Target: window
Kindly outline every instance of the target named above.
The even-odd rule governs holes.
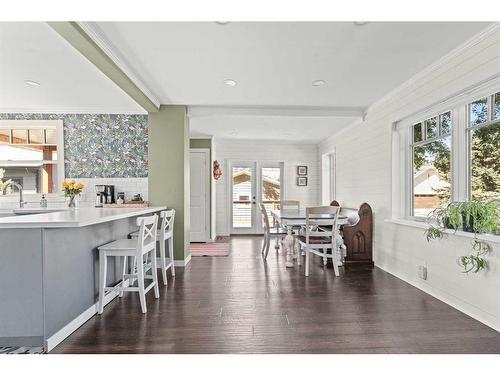
[[[469,198],[476,200],[481,200],[500,199],[500,92],[496,94],[476,100],[468,105],[468,122],[467,126],[469,145]]]
[[[393,142],[393,218],[423,219],[434,209],[453,201],[480,200],[500,200],[500,94],[499,89],[500,79],[487,83],[488,87],[468,88],[461,93],[425,110],[422,115],[417,114],[395,124]]]
[[[446,204],[450,201],[451,173],[451,111],[438,115],[413,125],[413,142],[411,146],[412,150],[412,211],[411,216],[422,217],[426,217],[433,209]]]
[[[46,194],[58,192],[59,180],[63,175],[62,121],[42,121],[6,120],[0,122],[0,185],[2,186],[10,180],[17,182],[22,186],[25,193],[30,194]],[[5,192],[10,193],[10,189]]]

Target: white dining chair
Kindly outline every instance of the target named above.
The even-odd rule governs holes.
[[[270,243],[272,236],[282,240],[286,235],[287,231],[281,227],[271,227],[269,222],[269,218],[265,207],[263,203],[259,203],[260,209],[264,226],[264,240],[261,252],[264,259],[266,259],[269,251]]]
[[[170,267],[173,278],[175,276],[174,253],[174,230],[175,212],[174,208],[169,210],[160,211],[160,226],[157,232],[157,241],[159,242],[160,252],[160,266],[164,285],[168,285],[167,276],[167,271]],[[130,238],[137,238],[139,232],[134,232],[130,234]],[[167,261],[166,250],[167,246],[169,255]]]
[[[98,314],[103,314],[105,292],[119,291],[119,297],[123,297],[123,292],[138,292],[141,306],[142,313],[147,313],[145,294],[154,287],[155,298],[159,298],[159,293],[157,272],[156,249],[156,241],[158,217],[156,214],[148,217],[139,217],[136,224],[140,227],[137,238],[133,239],[120,239],[98,247],[99,255],[99,291]],[[113,287],[106,287],[107,267],[107,257],[123,258],[122,280],[119,284]],[[127,263],[128,257],[141,260],[151,253],[151,264],[145,264],[141,261],[137,267],[133,267],[130,274],[127,273]],[[133,285],[135,278],[137,281],[137,286],[126,286],[127,280]],[[145,279],[152,279],[152,283],[145,287]],[[151,270],[151,275],[147,275],[146,266]]]
[[[298,238],[299,243],[305,252],[305,276],[309,276],[310,254],[317,255],[323,257],[323,263],[326,267],[328,257],[332,259],[335,276],[340,276],[338,267],[337,250],[337,223],[340,207],[336,206],[325,206],[323,207],[316,207],[306,208],[306,216],[305,235],[299,235]],[[331,225],[331,230],[321,229],[320,227],[328,229]]]

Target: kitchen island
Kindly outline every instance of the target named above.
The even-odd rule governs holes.
[[[84,208],[39,214],[0,217],[0,346],[44,346],[47,351],[52,349],[97,312],[98,280],[98,260],[97,247],[117,239],[126,238],[128,234],[137,229],[136,222],[137,217],[150,215],[166,207],[148,207],[146,208]],[[119,282],[121,275],[121,265],[109,261],[107,285]],[[109,293],[104,303],[109,303],[118,293]]]

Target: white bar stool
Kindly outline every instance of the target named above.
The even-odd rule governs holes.
[[[175,276],[174,256],[173,239],[173,235],[175,215],[175,209],[169,209],[171,210],[160,211],[160,227],[157,233],[157,240],[160,244],[160,268],[161,268],[164,285],[167,285],[167,270],[171,267],[172,276]],[[139,232],[135,232],[130,234],[130,238],[137,238]],[[167,264],[166,251],[166,244],[168,244],[169,261]]]
[[[140,228],[136,239],[121,239],[102,246],[98,247],[99,255],[99,293],[98,314],[103,314],[105,291],[118,291],[121,298],[124,292],[139,292],[142,314],[147,312],[145,295],[150,289],[154,288],[155,298],[159,298],[158,279],[156,270],[157,266],[156,261],[156,242],[158,217],[156,214],[149,217],[141,217],[137,218],[137,224]],[[113,287],[106,287],[107,258],[111,256],[114,257],[123,257],[123,264],[122,281],[117,285]],[[126,273],[127,267],[127,257],[134,257],[134,259],[140,259],[152,252],[151,267],[152,275],[146,275],[148,264],[142,264],[138,267],[133,267],[131,275]],[[129,279],[132,284],[134,279],[137,279],[138,287],[130,286],[125,286],[125,281]],[[145,288],[145,279],[153,279],[152,283]]]

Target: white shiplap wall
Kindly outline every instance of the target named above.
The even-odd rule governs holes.
[[[376,265],[401,278],[500,331],[500,245],[496,244],[489,258],[489,271],[477,274],[463,275],[456,263],[457,257],[468,253],[471,239],[451,235],[448,239],[428,244],[425,239],[423,229],[399,225],[384,221],[391,218],[391,125],[402,118],[436,103],[456,92],[500,74],[500,27],[495,25],[445,57],[378,102],[370,108],[364,122],[355,123],[321,143],[319,149],[320,155],[336,147],[336,197],[343,205],[356,207],[366,200],[374,210],[374,256]],[[428,268],[428,280],[422,280],[417,277],[417,267],[425,264]]]
[[[256,141],[216,140],[217,153],[216,158],[221,164],[223,175],[216,183],[216,235],[228,235],[230,228],[230,209],[227,197],[230,192],[227,185],[228,169],[227,171],[228,160],[235,161],[276,161],[284,163],[284,198],[300,200],[304,207],[319,204],[319,174],[318,151],[317,145],[292,144]],[[303,187],[296,186],[296,168],[299,164],[308,166],[308,187]]]

